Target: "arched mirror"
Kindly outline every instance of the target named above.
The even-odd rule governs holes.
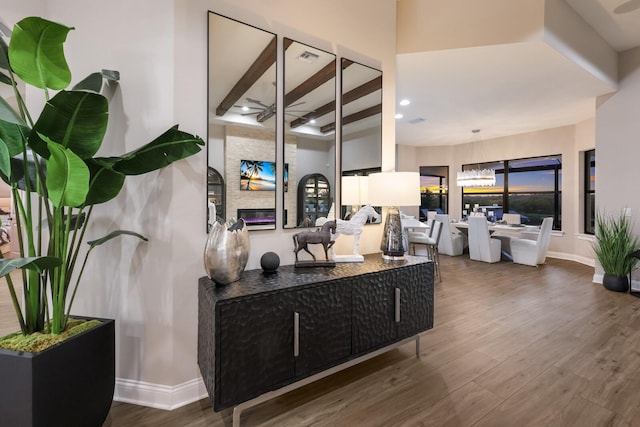
[[[368,204],[367,196],[366,179],[361,178],[357,179],[351,177],[364,177],[371,173],[381,171],[382,129],[382,71],[342,58],[342,77],[341,102],[342,106],[341,153],[341,174],[342,178],[341,187],[341,205],[340,218],[349,220],[362,205]],[[371,216],[366,222],[375,221]],[[381,207],[373,207],[380,213]],[[381,214],[376,222],[381,221]]]
[[[208,123],[208,167],[218,172],[224,185],[224,204],[217,207],[216,214],[219,220],[228,220],[232,217],[244,218],[249,229],[274,229],[276,222],[275,214],[276,184],[276,71],[277,46],[275,34],[251,26],[211,12],[209,16]],[[212,196],[207,194],[208,213],[212,211],[210,204]],[[207,214],[209,226],[216,219]]]
[[[335,195],[335,130],[336,60],[335,55],[307,45],[285,38],[284,43],[284,115],[285,138],[284,161],[285,165],[284,228],[309,227],[319,225],[327,220],[335,218],[335,209],[331,210]]]

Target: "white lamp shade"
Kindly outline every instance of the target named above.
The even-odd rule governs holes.
[[[341,189],[342,205],[363,205],[368,203],[368,178],[365,176],[343,176],[341,179]]]
[[[420,193],[420,177],[418,172],[382,172],[368,175],[369,199],[369,204],[376,206],[418,206],[421,204]]]

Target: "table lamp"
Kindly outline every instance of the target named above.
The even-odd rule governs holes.
[[[382,172],[370,174],[368,186],[371,190],[369,196],[369,204],[377,206],[384,206],[388,208],[384,226],[381,247],[383,259],[392,260],[403,259],[406,251],[399,208],[401,206],[420,206],[420,177],[418,172]]]

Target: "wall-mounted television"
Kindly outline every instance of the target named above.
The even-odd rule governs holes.
[[[275,191],[276,169],[276,163],[269,161],[245,160],[240,160],[240,190],[245,191]],[[286,192],[288,188],[288,164],[285,164],[284,177],[284,188]]]

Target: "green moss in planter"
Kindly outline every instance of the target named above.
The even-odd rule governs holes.
[[[44,333],[36,333],[29,335],[23,335],[19,332],[10,334],[4,337],[0,338],[0,348],[9,350],[36,353],[47,349],[66,340],[71,337],[77,335],[102,323],[98,320],[70,319],[66,329],[62,334],[52,334],[45,330]]]

